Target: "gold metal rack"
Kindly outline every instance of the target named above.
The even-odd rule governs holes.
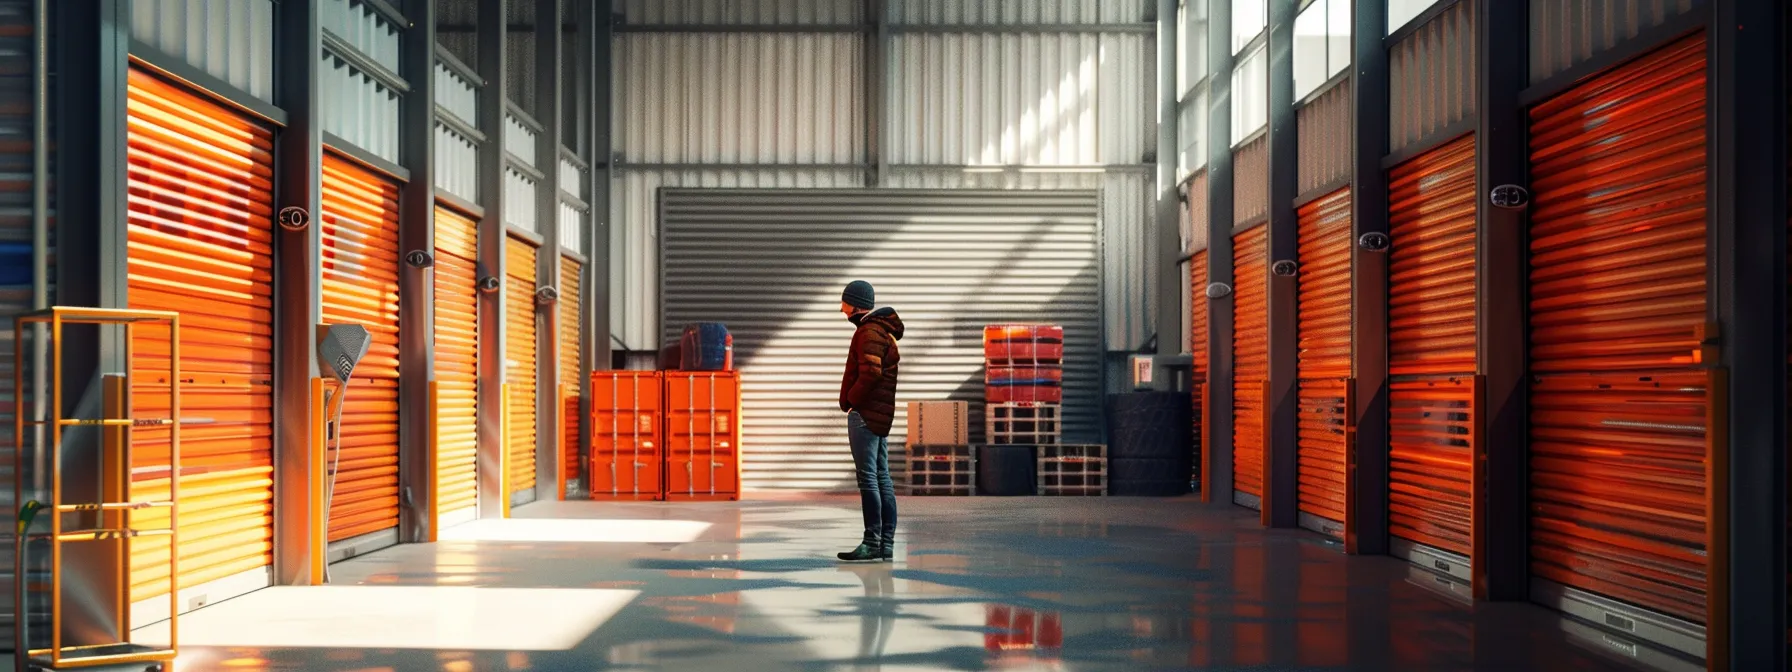
[[[179,315],[173,312],[72,307],[55,307],[15,317],[16,333],[23,335],[29,325],[49,328],[50,390],[30,390],[36,407],[49,404],[48,420],[26,420],[30,412],[22,401],[14,407],[14,500],[19,507],[14,596],[15,671],[143,664],[154,670],[177,657],[179,606],[179,559],[178,516],[181,416]],[[170,346],[168,376],[169,412],[166,418],[132,418],[130,374],[103,377],[106,418],[63,418],[63,329],[66,324],[124,328],[123,360],[128,368],[137,325],[166,324]],[[97,541],[119,541],[117,595],[112,597],[111,623],[121,641],[66,645],[63,600],[65,544]],[[163,648],[129,643],[130,624],[129,539],[154,536],[169,538],[169,644]],[[137,427],[168,427],[170,481],[167,501],[129,502],[130,430]],[[103,487],[97,501],[64,503],[62,445],[64,428],[96,425],[105,431],[98,470]],[[29,542],[47,542],[50,601],[48,648],[30,649],[28,608],[31,583],[26,562]],[[48,502],[25,502],[24,477],[27,473],[27,427],[47,429],[43,464],[31,465],[48,475]],[[169,526],[164,529],[133,529],[130,519],[132,512],[166,508]],[[24,338],[15,340],[14,398],[26,399]],[[96,525],[82,529],[65,529],[65,514],[94,514]],[[37,509],[48,513],[48,530],[32,531],[30,521]]]

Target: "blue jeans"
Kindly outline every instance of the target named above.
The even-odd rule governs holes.
[[[897,513],[894,485],[889,471],[887,438],[878,436],[869,429],[860,414],[855,411],[848,414],[848,429],[858,488],[860,492],[864,526],[863,544],[873,547],[893,547]]]

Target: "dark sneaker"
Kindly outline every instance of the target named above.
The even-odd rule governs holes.
[[[884,562],[893,562],[894,558],[894,544],[893,540],[886,540],[881,547],[881,560]]]
[[[852,551],[837,554],[838,559],[843,562],[856,563],[878,562],[881,557],[881,548],[862,543]]]

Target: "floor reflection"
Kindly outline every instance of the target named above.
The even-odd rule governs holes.
[[[1522,604],[1472,605],[1435,576],[1390,559],[1345,556],[1325,537],[1302,531],[1263,531],[1247,511],[1180,500],[906,499],[897,562],[842,566],[828,559],[859,534],[855,498],[733,503],[545,503],[518,508],[515,528],[494,520],[444,543],[395,547],[335,566],[336,587],[272,589],[215,605],[184,619],[181,670],[830,670],[1172,670],[1195,669],[1364,670],[1549,670],[1696,669],[1685,662]],[[630,596],[606,612],[592,596]],[[354,602],[380,592],[393,604],[374,606]],[[530,590],[562,600],[527,601]],[[596,530],[626,530],[606,541]]]

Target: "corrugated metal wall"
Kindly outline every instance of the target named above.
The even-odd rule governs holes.
[[[33,120],[30,112],[33,90],[33,30],[30,0],[0,0],[0,99],[9,102],[0,106],[0,510],[13,511],[13,414],[16,408],[13,378],[15,373],[13,317],[33,308]],[[11,534],[0,541],[0,581],[13,582],[14,542]],[[10,599],[0,604],[0,620],[6,622],[0,633],[0,648],[10,648],[13,641],[11,618],[14,605]],[[52,132],[55,116],[53,108],[49,118]],[[48,593],[33,593],[46,598]],[[28,358],[32,346],[27,343]]]
[[[216,77],[264,101],[273,102],[273,26],[274,0],[132,0],[130,33],[133,38]]]
[[[450,128],[439,120],[436,124],[434,160],[436,187],[472,203],[478,203],[480,198],[477,169],[479,156],[478,145],[468,138]]]
[[[1098,433],[1102,358],[1099,350],[1097,192],[1091,191],[948,190],[667,191],[665,195],[666,337],[674,337],[679,324],[716,319],[731,325],[736,364],[749,382],[743,398],[743,484],[750,489],[848,489],[852,486],[844,420],[833,404],[839,393],[840,364],[853,329],[838,312],[840,287],[855,277],[875,283],[880,304],[893,306],[907,325],[902,347],[902,400],[952,399],[976,402],[983,398],[982,327],[991,322],[1050,322],[1064,325],[1067,346],[1064,373],[1066,440],[1092,440]],[[891,440],[892,452],[901,455],[905,409],[899,408]],[[979,403],[972,404],[972,441],[983,434]]]
[[[510,166],[506,166],[504,172],[503,221],[507,224],[531,232],[539,232],[536,199],[537,182],[529,176]]]
[[[1234,225],[1244,224],[1267,216],[1269,207],[1268,172],[1269,157],[1268,138],[1264,136],[1236,149],[1234,153]]]
[[[398,120],[400,109],[398,93],[326,48],[321,55],[319,79],[319,104],[324,130],[379,157],[396,163],[399,159]]]
[[[1476,94],[1473,76],[1475,49],[1475,0],[1464,0],[1421,27],[1392,48],[1389,55],[1390,83],[1390,151],[1399,151],[1422,141],[1444,139],[1433,137],[1451,125],[1469,118],[1476,110]]]
[[[505,114],[505,122],[503,130],[505,151],[530,166],[538,166],[536,146],[537,135],[534,124],[526,122],[513,113]]]
[[[1298,193],[1304,194],[1334,184],[1352,174],[1352,149],[1351,80],[1345,78],[1337,85],[1312,100],[1297,112],[1299,141],[1298,164]]]
[[[320,20],[323,29],[340,38],[375,62],[395,72],[399,69],[399,34],[398,27],[389,22],[382,14],[361,0],[323,0],[319,6]]]
[[[439,61],[436,66],[434,79],[437,107],[448,111],[471,126],[477,128],[477,95],[478,87],[449,66]]]
[[[862,65],[864,38],[850,34],[622,34],[617,39],[617,142],[627,164],[696,163],[842,164],[865,161]]]
[[[1702,0],[1530,0],[1530,82],[1535,84],[1592,58],[1647,29],[1662,25],[1671,19],[1704,4]]]
[[[1199,251],[1207,248],[1210,242],[1210,231],[1209,220],[1210,216],[1207,172],[1203,170],[1192,176],[1188,183],[1187,190],[1189,207],[1187,209],[1188,228],[1184,232],[1184,250]]]
[[[477,21],[478,0],[433,0],[435,4],[438,43],[462,64],[475,64],[477,57],[477,34],[463,28],[475,25]]]
[[[919,33],[902,27],[929,24],[1140,24],[1147,16],[1145,1],[1053,0],[1049,2],[890,2],[886,17],[893,25],[887,69],[885,161],[891,166],[882,187],[1101,188],[1109,347],[1132,349],[1150,337],[1154,280],[1148,167],[1140,162],[1154,146],[1153,39],[1149,33],[990,32]],[[615,43],[617,114],[612,132],[624,161],[613,188],[612,329],[624,348],[649,350],[659,345],[655,188],[665,185],[863,187],[867,158],[864,65],[867,37],[859,33],[663,33],[622,31]],[[689,23],[745,25],[862,23],[861,3],[850,0],[771,0],[720,2],[623,2],[626,25]],[[723,164],[755,164],[733,170]]]
[[[505,42],[505,73],[506,99],[516,105],[531,117],[540,118],[547,116],[538,108],[536,74],[536,40],[534,31],[537,15],[536,0],[507,0],[506,8],[509,25],[515,27],[527,26],[526,30],[509,29]]]
[[[1183,103],[1179,112],[1179,153],[1178,162],[1180,174],[1185,176],[1206,166],[1208,159],[1207,152],[1209,111],[1208,106],[1208,92],[1203,88],[1192,99]]]

